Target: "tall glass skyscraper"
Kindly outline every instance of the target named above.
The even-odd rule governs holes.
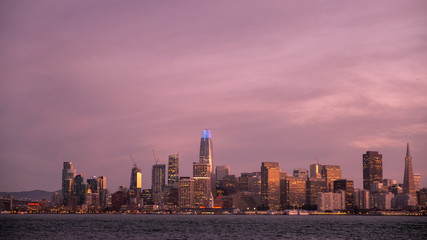
[[[62,190],[63,204],[68,206],[71,202],[72,191],[74,183],[74,179],[76,175],[76,171],[73,167],[73,166],[72,162],[64,162],[63,164],[62,177]]]
[[[213,186],[212,179],[212,170],[213,156],[212,144],[211,131],[207,129],[202,131],[200,149],[199,162],[194,162],[193,165],[194,192],[194,204],[197,206],[204,206],[209,207],[212,203],[212,190]]]
[[[212,145],[211,131],[208,129],[206,129],[202,131],[201,139],[200,150],[199,162],[202,163],[206,163],[210,165],[212,171],[213,152]]]

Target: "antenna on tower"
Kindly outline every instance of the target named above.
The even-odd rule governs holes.
[[[130,157],[133,163],[134,167],[138,167],[137,166],[132,154],[130,154]]]
[[[156,156],[154,149],[152,149],[153,154],[156,166],[158,164],[159,160]]]

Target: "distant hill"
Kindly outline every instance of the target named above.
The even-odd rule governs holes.
[[[31,191],[13,192],[0,192],[0,197],[14,196],[14,198],[19,199],[27,199],[37,201],[43,199],[51,200],[52,196],[55,192],[50,192],[41,190],[35,190]],[[56,191],[56,192],[61,193],[61,190]]]

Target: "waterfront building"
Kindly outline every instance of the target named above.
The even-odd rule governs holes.
[[[383,179],[383,164],[382,155],[380,154],[376,151],[367,151],[366,154],[363,154],[363,189],[370,190],[373,184],[376,183],[382,183]]]
[[[308,171],[305,169],[298,168],[300,169],[294,169],[293,172],[293,176],[297,178],[300,178],[306,181],[308,177]]]
[[[268,208],[272,210],[278,210],[280,207],[280,170],[278,162],[262,162],[261,171],[261,192],[263,205]]]
[[[345,208],[345,195],[344,191],[338,191],[340,192],[334,193],[330,192],[318,193],[318,211],[335,211],[344,210]]]
[[[391,210],[392,208],[392,199],[394,198],[394,194],[389,192],[379,192],[377,193],[372,193],[371,196],[371,208],[377,210]]]
[[[322,178],[326,178],[325,179],[327,186],[327,191],[329,192],[333,192],[334,190],[334,181],[340,179],[341,179],[341,171],[340,166],[336,165],[322,165],[321,172]]]
[[[168,162],[168,185],[171,186],[176,182],[180,181],[179,180],[179,154],[172,154],[174,155],[169,155]]]
[[[212,199],[211,173],[211,165],[207,163],[194,162],[193,165],[194,192],[194,205],[197,206],[203,206],[207,207],[209,206]]]
[[[73,192],[74,178],[76,174],[76,170],[73,167],[73,166],[72,162],[64,162],[63,164],[62,177],[62,194],[63,204],[67,206],[71,204],[71,200]]]
[[[322,165],[318,164],[318,161],[316,161],[316,163],[310,165],[310,178],[322,178],[322,172],[321,174]]]
[[[318,193],[326,192],[327,188],[325,179],[322,178],[310,177],[306,183],[306,197],[307,202],[306,204],[312,208],[317,207],[318,201]]]
[[[404,172],[403,189],[403,193],[406,194],[410,195],[414,198],[416,199],[416,194],[414,178],[413,170],[412,165],[412,158],[411,156],[409,147],[409,143],[407,143],[407,148],[405,160]]]
[[[295,177],[291,176],[287,176],[286,178],[281,180],[282,184],[281,185],[281,205],[285,208],[300,208],[304,205],[306,204],[306,180],[303,178]]]
[[[352,210],[354,207],[354,196],[353,198],[354,190],[354,185],[353,180],[343,179],[339,179],[335,181],[334,182],[334,192],[338,192],[340,190],[344,192],[345,194],[345,208],[348,210]]]
[[[365,189],[354,189],[354,207],[357,209],[363,210],[367,210],[370,209],[370,201],[371,203],[370,191]]]
[[[422,188],[421,190],[417,192],[417,194],[418,204],[421,209],[426,209],[427,207],[427,188]]]
[[[178,200],[178,207],[181,208],[193,208],[194,204],[194,180],[189,177],[180,177],[179,181]]]
[[[400,195],[395,195],[395,196],[392,200],[392,208],[398,210],[407,210],[411,209],[411,210],[415,209],[417,204],[417,200],[411,195],[405,194],[398,194]]]
[[[232,196],[233,202],[233,208],[235,208],[244,211],[249,210],[254,211],[252,210],[256,210],[257,205],[254,199],[254,194],[251,192],[246,191],[242,191],[237,193]]]

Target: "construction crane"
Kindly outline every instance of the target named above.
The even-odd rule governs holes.
[[[159,161],[159,160],[156,156],[154,149],[152,149],[153,157],[154,155],[155,164],[157,165]]]
[[[130,157],[133,163],[134,167],[138,167],[137,166],[132,154],[130,154]]]

